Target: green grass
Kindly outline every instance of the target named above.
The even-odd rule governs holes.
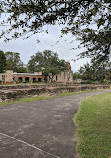
[[[85,158],[111,158],[111,93],[106,93],[104,94],[98,95],[90,97],[82,101],[81,104],[80,109],[76,115],[74,119],[74,121],[78,127],[77,134],[76,132],[77,142],[77,152],[78,152],[80,157]]]
[[[31,97],[25,98],[21,98],[16,101],[8,103],[0,103],[0,105],[5,105],[8,104],[6,105],[10,104],[14,104],[28,102],[40,100],[51,99],[53,97],[51,96],[38,96],[36,97]]]

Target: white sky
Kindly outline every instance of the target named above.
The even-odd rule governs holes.
[[[33,36],[32,36],[28,39],[23,40],[23,38],[18,38],[20,39],[13,40],[7,43],[5,43],[3,39],[0,39],[0,50],[2,50],[5,52],[10,51],[15,52],[19,52],[20,54],[21,59],[26,65],[29,60],[30,60],[30,56],[31,56],[38,52],[38,51],[51,50],[57,53],[58,53],[60,59],[65,59],[66,61],[70,61],[73,72],[79,71],[77,70],[84,64],[90,60],[86,58],[85,59],[81,59],[75,62],[75,63],[70,59],[74,59],[78,58],[76,56],[82,51],[84,51],[83,47],[82,49],[75,50],[71,50],[71,48],[76,48],[79,42],[76,40],[75,39],[73,43],[70,42],[74,39],[71,34],[65,35],[60,41],[61,29],[62,27],[58,25],[54,25],[56,26],[48,26],[49,33],[48,34],[46,33],[37,34]],[[0,31],[7,28],[4,27],[0,27]],[[37,43],[37,39],[41,40],[40,41],[40,43]],[[58,40],[60,40],[59,43],[55,44]]]

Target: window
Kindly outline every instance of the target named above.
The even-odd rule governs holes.
[[[5,75],[2,75],[2,81],[5,81]]]

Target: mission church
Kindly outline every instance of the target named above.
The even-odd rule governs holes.
[[[42,73],[42,72],[26,73],[21,73],[13,72],[12,70],[8,70],[4,73],[0,73],[0,81],[5,84],[6,83],[26,83],[31,82],[29,83],[38,82],[42,82],[42,83],[46,82],[47,79],[47,82],[51,82],[52,81],[58,83],[65,83],[69,82],[69,83],[73,82],[73,73],[71,69],[70,63],[68,63],[68,68],[67,70],[60,73],[54,76],[52,80],[51,80],[50,76],[48,76],[45,78],[43,74]]]

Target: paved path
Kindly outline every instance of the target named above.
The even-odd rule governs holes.
[[[83,94],[78,94],[76,95],[53,99],[40,101],[37,101],[26,103],[11,105],[0,106],[0,158],[58,158],[77,158],[76,151],[76,146],[75,133],[76,127],[73,122],[72,119],[74,115],[77,111],[78,110],[80,101],[84,98],[95,94],[104,93],[104,91],[100,91],[102,92],[94,92]],[[111,90],[107,90],[107,91],[111,91]]]

